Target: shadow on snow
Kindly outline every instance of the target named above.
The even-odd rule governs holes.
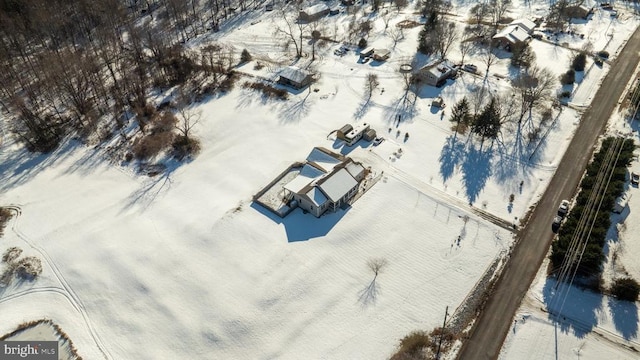
[[[299,208],[295,209],[289,214],[283,218],[276,215],[253,201],[251,207],[278,224],[283,224],[287,237],[289,243],[301,241],[306,241],[314,238],[326,236],[334,227],[346,214],[350,208],[340,209],[334,212],[328,212],[317,218],[310,214],[306,214]]]

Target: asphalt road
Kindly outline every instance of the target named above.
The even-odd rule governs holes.
[[[562,199],[569,199],[575,194],[581,177],[593,153],[595,143],[603,131],[638,63],[640,51],[640,28],[632,36],[616,60],[614,60],[608,73],[595,96],[591,106],[585,111],[580,124],[546,191],[540,199],[527,224],[518,235],[519,240],[512,254],[483,309],[469,338],[464,341],[457,358],[462,360],[475,359],[497,359],[504,340],[512,324],[514,316],[544,259],[550,246],[553,236],[551,229],[552,220]]]

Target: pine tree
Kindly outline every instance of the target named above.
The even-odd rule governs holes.
[[[476,117],[473,129],[473,132],[481,136],[483,142],[486,138],[495,139],[499,133],[501,124],[500,123],[500,110],[493,97],[491,100]]]
[[[471,119],[470,112],[469,104],[467,99],[464,96],[460,101],[455,104],[452,110],[452,114],[450,120],[451,121],[456,123],[454,138],[456,137],[459,129],[460,124],[468,125]]]

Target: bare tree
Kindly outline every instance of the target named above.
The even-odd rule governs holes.
[[[492,19],[492,23],[496,26],[498,25],[511,5],[511,0],[490,0],[489,5],[491,11]]]
[[[490,70],[490,67],[497,62],[498,59],[497,56],[494,54],[492,46],[489,47],[484,49],[481,56],[483,62],[486,66],[486,69],[485,78],[487,78]]]
[[[279,18],[284,19],[284,26],[275,26],[275,35],[281,35],[285,40],[285,48],[293,44],[298,58],[302,57],[302,46],[304,30],[306,29],[307,25],[297,21],[297,16],[295,11],[295,7],[284,7],[279,10]]]
[[[525,115],[528,111],[530,117],[533,108],[537,105],[545,100],[550,99],[552,91],[557,81],[555,76],[547,69],[534,66],[522,72],[516,77],[512,81],[513,88],[520,102],[520,108],[518,122],[520,125]]]
[[[442,22],[437,23],[434,30],[436,34],[434,38],[435,42],[435,49],[437,54],[441,56],[441,58],[445,58],[450,48],[454,42],[458,40],[459,36],[459,33],[456,27],[455,23],[442,21]]]
[[[405,30],[401,27],[397,27],[397,25],[395,28],[394,26],[390,32],[391,39],[393,40],[393,47],[395,50],[397,43],[405,38],[404,31]]]
[[[373,258],[368,260],[367,265],[370,270],[374,273],[374,277],[373,281],[376,281],[375,280],[381,271],[387,266],[388,262],[385,258]]]
[[[469,40],[462,40],[459,45],[459,49],[461,56],[461,58],[460,63],[464,64],[465,57],[470,53],[474,46],[474,45],[473,41]]]
[[[365,79],[365,90],[367,94],[367,102],[371,99],[373,92],[379,85],[378,77],[377,74],[372,73],[368,73]]]

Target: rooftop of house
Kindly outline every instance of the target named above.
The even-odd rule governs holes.
[[[304,81],[307,77],[311,75],[311,73],[305,70],[291,66],[287,66],[280,72],[279,76],[288,80],[300,83]]]

